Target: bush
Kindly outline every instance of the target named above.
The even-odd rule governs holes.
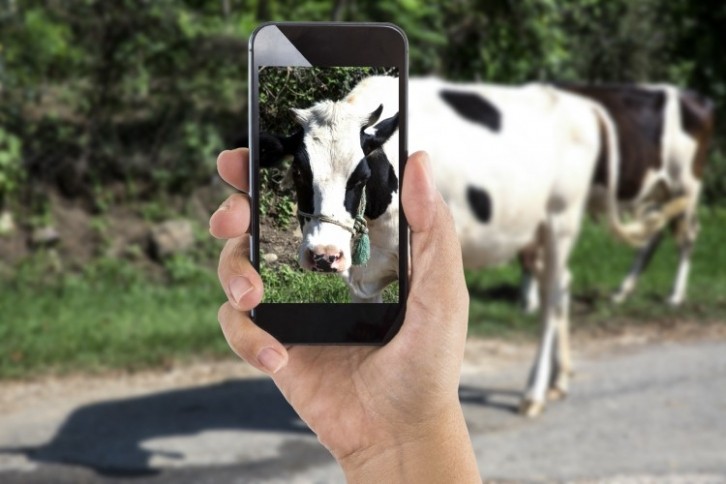
[[[8,202],[9,197],[19,189],[21,183],[24,179],[25,172],[23,171],[21,152],[22,142],[18,137],[5,130],[0,125],[0,212]]]

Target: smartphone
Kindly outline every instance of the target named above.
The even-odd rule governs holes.
[[[250,195],[252,209],[250,259],[264,281],[265,291],[262,303],[251,312],[254,322],[285,344],[384,344],[396,334],[403,321],[408,290],[408,228],[400,202],[400,185],[406,162],[408,46],[405,34],[396,25],[376,23],[267,23],[254,30],[249,43],[249,138],[251,154]]]

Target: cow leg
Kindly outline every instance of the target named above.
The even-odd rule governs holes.
[[[648,266],[655,252],[661,243],[663,236],[663,231],[660,231],[651,238],[645,246],[638,250],[635,257],[629,273],[620,285],[618,289],[611,299],[614,303],[621,304],[626,300],[635,289],[640,276]]]
[[[676,231],[676,242],[678,247],[679,257],[679,263],[673,288],[668,300],[668,304],[672,306],[678,306],[684,301],[686,293],[688,278],[690,270],[690,259],[699,230],[699,226],[697,218],[697,211],[698,193],[700,190],[700,185],[695,190],[696,194],[689,199],[689,205],[683,217],[677,222]]]
[[[672,292],[668,299],[668,304],[671,306],[679,306],[684,301],[686,292],[688,278],[690,270],[690,259],[693,247],[693,241],[687,241],[689,242],[679,243],[679,263]]]
[[[520,298],[521,298],[524,311],[528,314],[533,314],[540,308],[539,285],[535,276],[532,272],[523,269],[521,276]]]
[[[552,380],[553,365],[555,359],[566,358],[567,362],[565,366],[569,366],[569,337],[558,338],[558,332],[564,329],[568,329],[569,324],[564,322],[567,316],[567,312],[562,310],[567,302],[565,282],[566,263],[573,240],[571,236],[558,237],[554,219],[545,227],[544,260],[543,276],[541,283],[541,292],[543,306],[541,312],[542,332],[538,351],[520,409],[521,413],[529,417],[538,416],[544,408],[548,388]],[[561,356],[556,356],[555,342],[559,338],[564,349],[558,352]]]
[[[533,242],[521,250],[518,256],[521,270],[521,275],[520,298],[524,311],[528,314],[534,314],[540,307],[540,303],[538,278],[538,274],[541,270],[541,266],[539,244],[539,242],[536,237]]]
[[[555,354],[553,362],[553,371],[549,390],[547,395],[549,400],[559,400],[567,395],[569,388],[569,380],[573,372],[570,348],[570,324],[569,319],[570,297],[570,290],[571,276],[570,271],[565,268],[563,271],[562,290],[562,294],[556,310],[558,318],[558,325],[556,339]]]

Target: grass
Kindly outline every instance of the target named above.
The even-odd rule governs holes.
[[[609,298],[628,272],[635,252],[608,235],[605,227],[588,220],[583,224],[582,233],[571,259],[573,301],[571,319],[573,327],[659,322],[671,325],[683,320],[698,321],[726,321],[726,252],[722,248],[726,239],[726,211],[722,208],[702,209],[700,216],[702,227],[693,255],[687,300],[680,308],[671,308],[665,304],[675,278],[678,256],[673,237],[666,237],[653,258],[648,270],[642,275],[636,292],[622,305],[611,305]],[[472,333],[489,336],[526,332],[534,334],[538,327],[538,317],[523,314],[518,306],[520,270],[516,264],[510,264],[498,268],[476,271],[467,271],[466,276],[471,297],[470,316],[470,329]]]
[[[0,294],[0,305],[3,315],[0,324],[0,378],[15,378],[37,373],[77,370],[96,371],[111,368],[139,369],[154,366],[163,366],[174,360],[224,355],[229,351],[220,333],[216,319],[216,309],[224,298],[213,271],[201,269],[170,285],[152,283],[138,270],[118,261],[101,260],[86,268],[83,274],[60,276],[52,273],[44,262],[36,262],[22,268],[13,282],[6,282]]]
[[[350,301],[349,291],[343,279],[334,274],[322,274],[306,271],[283,264],[272,267],[261,262],[261,273],[265,287],[263,302],[290,303],[307,303],[311,302],[324,303],[345,303]],[[398,302],[398,284],[392,284],[385,289],[383,296],[384,302]]]
[[[39,254],[9,276],[0,279],[0,378],[17,378],[49,372],[98,371],[113,368],[139,369],[197,358],[212,358],[230,355],[218,327],[216,312],[224,297],[211,264],[201,264],[189,257],[173,258],[166,266],[171,282],[163,284],[149,280],[141,271],[121,261],[101,259],[91,264],[80,274],[58,274],[54,268],[58,264],[47,254]],[[702,321],[726,321],[726,251],[722,250],[726,234],[726,209],[702,211],[702,231],[695,250],[687,303],[675,311],[664,304],[675,274],[676,252],[672,240],[666,240],[656,255],[633,298],[621,306],[612,306],[607,298],[625,274],[631,262],[632,250],[617,243],[598,225],[587,222],[573,258],[573,327],[659,321],[673,324],[681,320]],[[522,314],[517,305],[518,268],[513,264],[499,268],[466,272],[471,294],[470,325],[471,333],[487,336],[535,334],[538,318]],[[300,298],[327,291],[333,298],[347,298],[347,290],[338,278],[285,269],[269,273],[268,297],[275,291],[297,291]]]

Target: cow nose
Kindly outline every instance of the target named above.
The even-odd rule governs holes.
[[[338,264],[343,257],[343,252],[335,246],[327,245],[325,246],[316,246],[308,250],[309,255],[309,259],[312,263],[312,270],[322,272],[336,272],[338,269],[339,264]]]

